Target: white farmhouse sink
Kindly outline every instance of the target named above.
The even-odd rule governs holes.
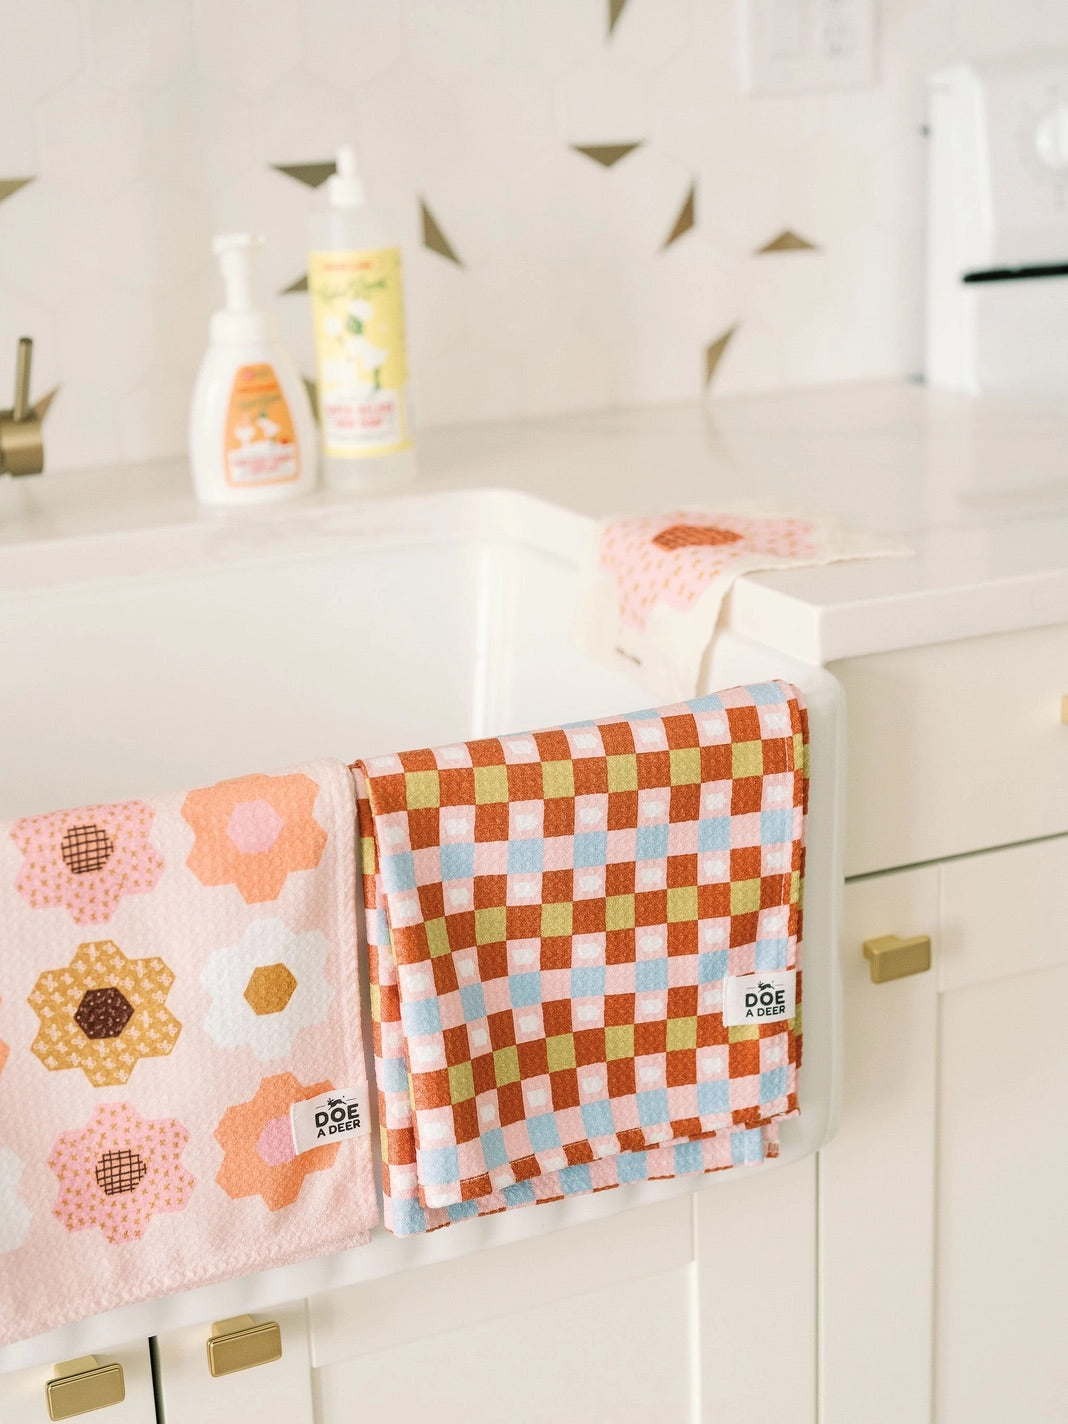
[[[629,676],[597,666],[572,643],[579,554],[590,533],[589,521],[523,494],[471,491],[417,499],[317,504],[141,532],[36,543],[5,552],[0,572],[0,818],[184,787],[327,755],[343,759],[632,710],[657,700]],[[462,1223],[424,1238],[397,1240],[380,1232],[367,1248],[121,1310],[0,1351],[0,1369],[89,1353],[111,1342],[238,1313],[604,1216],[681,1193],[716,1189],[736,1173],[648,1184]],[[828,673],[725,634],[706,675],[709,687],[779,676],[800,684],[810,705],[813,771],[805,929],[805,1042],[800,1121],[784,1125],[782,1163],[815,1150],[832,1130],[839,1082],[836,947],[840,778],[839,689]]]
[[[585,522],[525,496],[490,493],[296,511],[291,514],[23,548],[5,554],[0,577],[0,722],[8,752],[0,771],[0,817],[144,794],[329,755],[348,761],[366,755],[646,705],[648,692],[582,657],[571,644],[575,543]]]

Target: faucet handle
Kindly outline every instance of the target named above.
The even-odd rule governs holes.
[[[16,354],[14,402],[11,410],[0,410],[0,472],[18,476],[40,473],[43,469],[44,455],[41,431],[41,422],[55,394],[54,389],[32,406],[30,399],[31,368],[33,343],[29,336],[18,339]]]
[[[33,343],[31,337],[22,337],[17,341],[14,400],[12,410],[12,419],[16,422],[23,422],[31,416],[30,395],[31,369]]]

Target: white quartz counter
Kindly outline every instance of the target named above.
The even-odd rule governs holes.
[[[577,414],[535,421],[433,430],[420,439],[420,481],[409,493],[488,487],[517,489],[590,515],[757,502],[769,508],[830,516],[889,537],[913,551],[909,556],[746,576],[737,584],[727,616],[734,629],[810,661],[828,662],[843,657],[1068,621],[1068,401],[1064,414],[959,397],[904,383],[868,383],[662,407]],[[0,555],[26,544],[250,515],[205,513],[193,501],[185,461],[0,481]],[[349,504],[358,497],[324,492],[311,498],[320,505]],[[280,505],[253,517],[283,520],[296,505]]]

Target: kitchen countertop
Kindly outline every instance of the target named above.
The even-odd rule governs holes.
[[[420,480],[405,495],[475,488],[516,489],[594,517],[674,507],[749,504],[831,517],[881,535],[911,551],[906,556],[744,576],[736,586],[727,612],[731,628],[808,660],[822,662],[897,648],[1068,621],[1068,415],[993,400],[973,400],[898,381],[782,392],[683,405],[574,414],[531,421],[436,429],[420,437]],[[34,543],[245,517],[204,512],[194,503],[184,458],[0,483],[0,555]],[[302,505],[351,505],[359,496],[322,491]],[[256,518],[278,519],[298,506],[284,504],[256,511]]]

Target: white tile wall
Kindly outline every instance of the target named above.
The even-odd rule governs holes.
[[[306,215],[323,199],[270,165],[327,160],[338,142],[356,139],[368,180],[408,248],[409,305],[422,420],[433,424],[696,396],[704,383],[704,348],[735,323],[738,329],[714,376],[715,393],[915,372],[920,358],[924,72],[952,57],[1068,43],[1066,0],[881,0],[879,85],[861,93],[782,99],[742,99],[735,74],[735,0],[629,0],[611,36],[608,0],[0,0],[0,178],[35,177],[0,207],[0,403],[6,403],[17,335],[35,336],[37,391],[62,383],[46,429],[51,469],[181,452],[190,390],[218,289],[209,248],[212,232],[240,226],[267,232],[262,279],[288,342],[310,375],[313,365],[306,295],[277,295],[304,272]],[[419,199],[426,202],[463,266],[420,247]],[[605,169],[570,146],[640,141],[640,149]],[[692,182],[697,181],[697,226],[661,250]],[[758,256],[753,251],[789,227],[819,250]]]

